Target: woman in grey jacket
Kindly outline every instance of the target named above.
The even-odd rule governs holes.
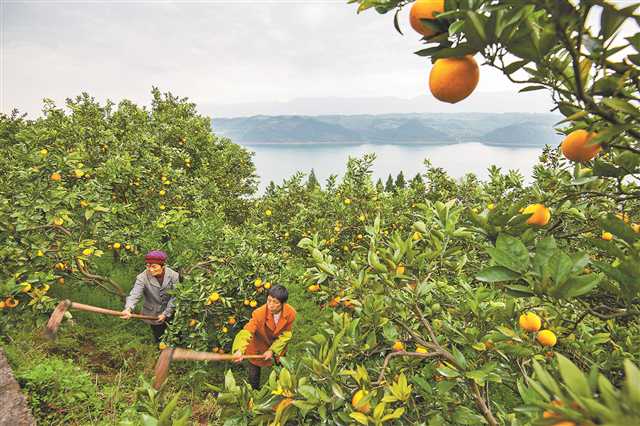
[[[162,251],[155,250],[149,252],[145,257],[146,271],[139,274],[136,278],[135,284],[126,300],[125,307],[122,313],[122,319],[129,319],[131,316],[131,312],[141,297],[144,297],[142,312],[143,315],[158,316],[158,321],[145,320],[151,327],[156,342],[159,342],[167,326],[166,321],[171,317],[174,307],[174,297],[167,293],[179,282],[179,274],[165,265],[168,256]]]

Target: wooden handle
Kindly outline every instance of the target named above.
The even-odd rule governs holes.
[[[122,312],[109,309],[92,306],[79,303],[75,302],[71,302],[70,308],[84,311],[98,313],[118,317],[122,316]],[[150,316],[132,313],[130,317],[134,318],[150,320],[158,320],[158,316]]]
[[[172,359],[175,360],[206,361],[230,361],[234,360],[234,354],[219,354],[208,352],[201,352],[189,350],[178,348],[176,348],[173,353]],[[263,357],[260,355],[243,355],[243,359],[260,359]]]

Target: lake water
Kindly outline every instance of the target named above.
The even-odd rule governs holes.
[[[533,167],[542,151],[541,147],[514,147],[492,146],[476,143],[437,145],[397,144],[389,145],[373,144],[306,144],[280,143],[276,144],[246,144],[246,148],[255,153],[253,158],[260,181],[261,194],[272,179],[278,185],[298,171],[309,172],[312,168],[322,185],[332,173],[340,176],[344,173],[348,157],[361,157],[366,153],[374,153],[378,156],[373,167],[374,181],[381,177],[384,183],[389,173],[395,178],[401,169],[407,179],[425,171],[423,161],[428,158],[435,167],[440,167],[446,170],[449,175],[456,178],[461,177],[468,173],[473,173],[482,179],[488,176],[487,168],[492,165],[502,168],[503,172],[512,169],[519,170],[529,181]]]

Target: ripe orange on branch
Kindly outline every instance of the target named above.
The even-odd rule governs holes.
[[[410,12],[410,24],[415,31],[426,37],[430,37],[436,34],[436,30],[421,21],[422,19],[429,20],[435,20],[436,18],[433,14],[444,12],[445,6],[445,0],[418,0],[413,3]]]
[[[538,333],[537,339],[540,344],[544,346],[554,346],[557,342],[557,338],[553,332],[549,330],[543,330]]]
[[[561,144],[561,150],[564,157],[572,161],[583,162],[593,159],[601,150],[601,146],[598,144],[588,144],[596,134],[592,132],[588,132],[582,128],[574,131],[567,135]]]
[[[533,312],[529,312],[522,314],[519,318],[519,324],[522,329],[529,332],[536,332],[540,330],[541,326],[541,318]]]
[[[429,88],[434,97],[443,102],[452,103],[456,103],[468,97],[475,89],[479,81],[479,67],[472,55],[467,55],[463,57],[440,58],[436,60],[430,72],[429,79]]]
[[[550,218],[550,213],[549,209],[542,204],[531,204],[525,208],[522,212],[524,214],[532,214],[527,221],[527,224],[540,226],[544,226],[549,222]]]

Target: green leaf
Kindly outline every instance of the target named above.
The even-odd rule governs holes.
[[[626,17],[618,12],[613,6],[606,5],[603,9],[600,22],[601,26],[600,33],[605,41],[609,39],[619,28],[625,21]]]
[[[180,394],[181,393],[177,393],[166,406],[159,417],[158,422],[158,426],[171,426],[171,417],[177,405]]]
[[[555,255],[551,257],[548,261],[548,265],[551,276],[556,286],[562,285],[568,278],[571,272],[573,265],[571,258],[565,253],[560,251],[556,251]]]
[[[617,412],[621,411],[618,403],[619,397],[619,393],[605,376],[599,373],[598,378],[598,386],[600,394],[608,407]]]
[[[530,61],[527,60],[520,60],[512,63],[506,66],[503,71],[507,74],[512,74],[520,69]]]
[[[640,110],[625,100],[620,98],[605,98],[602,102],[606,105],[615,110],[620,111],[626,113],[635,117],[640,117]]]
[[[389,420],[398,419],[403,415],[405,411],[405,407],[400,407],[396,409],[391,413],[386,415],[380,421],[384,422]]]
[[[359,423],[367,426],[369,421],[368,418],[365,414],[357,412],[353,412],[349,414],[350,417]]]
[[[477,414],[469,408],[464,406],[459,406],[456,410],[453,415],[452,419],[454,424],[471,425],[486,424],[487,422],[485,418]]]
[[[617,167],[598,158],[599,159],[594,160],[593,171],[594,176],[608,177],[622,177],[628,174],[625,170]]]
[[[231,370],[227,370],[225,374],[225,388],[227,391],[231,391],[235,389],[237,386],[236,387],[236,382],[233,374]]]
[[[640,406],[640,372],[636,366],[629,359],[625,359],[623,362],[626,376],[625,381],[625,387],[631,401],[632,405],[635,405],[636,407]]]
[[[561,390],[557,383],[547,371],[535,360],[533,360],[533,366],[536,377],[542,384],[547,389],[555,396],[558,397],[562,396]]]
[[[488,373],[482,370],[472,370],[474,371],[469,371],[465,373],[465,376],[473,380],[480,386],[484,386],[485,382],[485,378],[487,377]]]
[[[453,347],[452,352],[452,354],[461,369],[466,369],[467,367],[467,362],[463,354],[455,347]]]
[[[533,86],[527,86],[523,88],[518,91],[520,93],[534,91],[547,89],[547,87],[543,86],[535,85]]]
[[[400,33],[402,36],[403,34],[400,28],[398,20],[398,16],[400,11],[400,9],[396,9],[396,11],[394,15],[394,26],[398,33]]]
[[[460,372],[451,368],[444,366],[446,367],[441,367],[436,369],[441,375],[450,378],[460,377]]]
[[[582,371],[572,362],[561,354],[557,353],[556,356],[558,363],[558,368],[564,383],[567,387],[570,390],[576,395],[587,398],[593,396],[586,377]]]
[[[593,289],[597,287],[601,280],[602,276],[598,274],[590,274],[588,275],[584,275],[577,277],[573,277],[566,282],[562,290],[564,298],[572,298],[581,296],[590,293]]]
[[[476,275],[476,279],[483,282],[489,282],[489,283],[514,280],[519,278],[521,275],[502,266],[491,266],[486,268],[480,272]]]
[[[483,49],[484,45],[487,41],[487,37],[485,29],[486,18],[475,11],[466,11],[465,23],[464,25],[466,37],[468,42],[479,50]]]

